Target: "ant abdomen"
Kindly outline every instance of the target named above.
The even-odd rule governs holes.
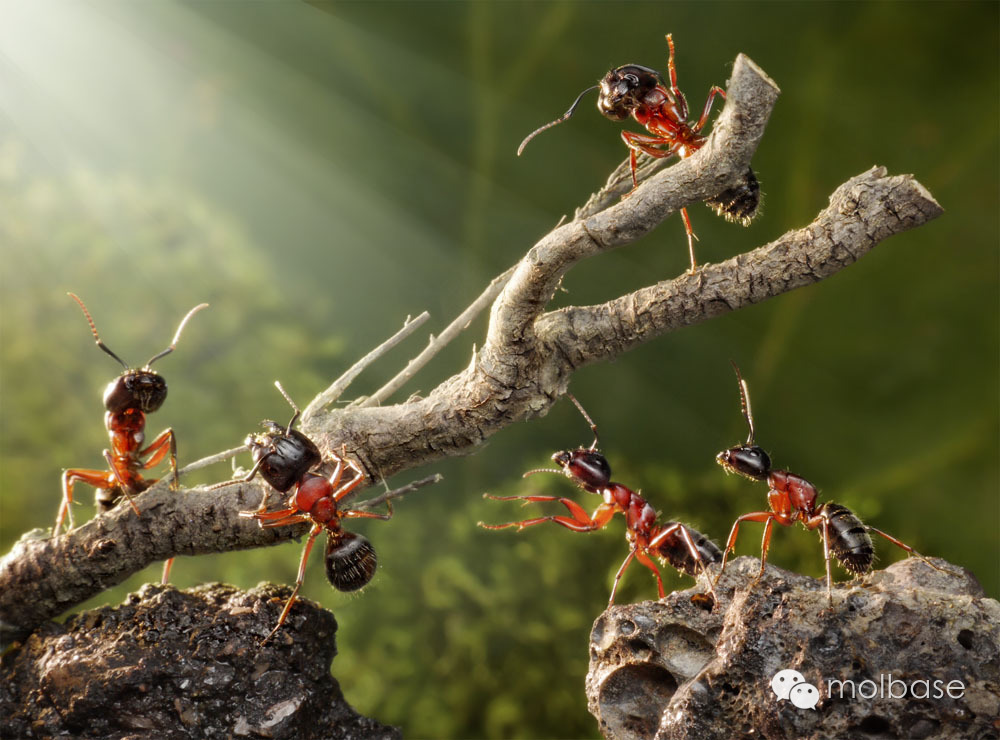
[[[870,571],[874,560],[874,550],[872,541],[867,528],[859,518],[844,506],[833,503],[827,503],[820,506],[817,513],[827,519],[830,536],[830,550],[845,569],[857,575],[861,575]]]
[[[739,184],[707,200],[706,204],[718,215],[733,223],[748,226],[757,214],[760,202],[760,185],[752,169],[748,167],[744,180]]]
[[[326,575],[333,588],[346,592],[354,591],[363,587],[372,579],[377,567],[377,557],[374,547],[366,538],[356,533],[342,530],[328,533],[325,557]]]
[[[690,527],[680,525],[679,529],[660,544],[655,553],[675,569],[693,577],[699,576],[706,564],[722,562],[722,552],[711,539]],[[695,558],[686,543],[680,530],[682,528],[686,530],[697,552],[701,562]],[[667,523],[666,527],[674,526],[674,523]]]

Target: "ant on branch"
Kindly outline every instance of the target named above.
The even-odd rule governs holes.
[[[86,306],[76,294],[67,293],[80,306],[90,327],[98,347],[121,364],[125,371],[105,388],[103,400],[106,409],[105,420],[111,443],[111,450],[104,449],[103,454],[109,465],[109,471],[86,469],[66,469],[62,476],[62,500],[52,534],[57,535],[68,515],[70,531],[75,527],[72,509],[74,485],[79,481],[97,488],[96,502],[100,513],[108,511],[124,496],[137,514],[141,514],[133,498],[157,481],[143,478],[141,471],[156,467],[169,453],[171,473],[170,488],[176,491],[178,487],[175,434],[170,427],[162,432],[144,449],[145,414],[158,411],[167,396],[166,380],[149,367],[157,360],[173,352],[184,328],[193,315],[209,305],[205,302],[191,309],[182,320],[170,345],[154,356],[140,369],[131,368],[102,341]],[[164,565],[163,582],[167,582],[172,562],[171,558]]]
[[[634,189],[638,187],[637,172],[637,154],[641,152],[655,158],[666,158],[674,155],[682,159],[690,156],[704,145],[706,138],[699,133],[707,122],[713,101],[717,95],[725,99],[725,92],[718,86],[712,86],[699,119],[693,124],[688,122],[688,104],[677,84],[674,46],[671,34],[667,34],[669,87],[657,71],[640,65],[628,64],[612,70],[598,84],[583,91],[561,117],[535,130],[524,139],[517,150],[519,157],[530,140],[540,133],[569,119],[585,95],[594,90],[600,90],[597,106],[601,114],[613,121],[624,121],[630,116],[648,131],[649,136],[624,129],[620,135],[630,151],[630,168]],[[752,169],[748,168],[743,182],[705,201],[720,217],[747,227],[757,213],[760,201],[760,185]],[[682,208],[681,213],[687,237],[691,264],[690,272],[694,273],[697,267],[694,249],[695,236],[686,208]]]
[[[728,538],[717,582],[723,571],[730,552],[734,550],[740,524],[747,521],[764,523],[759,579],[763,575],[774,521],[788,527],[799,521],[809,530],[819,529],[823,544],[828,598],[832,606],[831,553],[845,569],[856,576],[867,574],[872,570],[875,554],[869,531],[877,534],[939,571],[952,574],[949,570],[939,567],[901,541],[878,529],[865,524],[848,508],[832,502],[816,505],[817,489],[811,482],[791,472],[773,469],[768,454],[755,443],[755,432],[747,384],[742,377],[739,368],[733,363],[739,384],[742,412],[750,431],[745,443],[718,453],[716,460],[727,472],[739,474],[752,480],[766,482],[769,487],[768,500],[770,511],[749,513],[736,518]]]
[[[657,523],[657,513],[643,497],[625,486],[611,481],[611,468],[605,456],[598,451],[597,426],[574,396],[567,394],[589,425],[595,436],[591,446],[556,453],[551,457],[560,469],[539,469],[526,472],[523,477],[543,472],[563,473],[585,491],[602,496],[603,501],[590,516],[581,506],[571,499],[552,496],[530,495],[498,496],[484,494],[485,498],[502,501],[517,500],[528,502],[560,502],[568,509],[570,516],[551,515],[497,525],[478,523],[480,527],[493,530],[515,527],[520,531],[527,527],[550,521],[577,532],[587,532],[601,529],[607,525],[616,513],[622,513],[626,521],[626,535],[631,550],[615,576],[608,605],[613,604],[618,585],[629,564],[636,559],[655,574],[660,599],[666,596],[661,574],[650,556],[655,556],[680,571],[696,578],[707,571],[707,564],[719,562],[722,558],[720,550],[710,539],[686,525],[676,522]],[[709,588],[712,603],[716,600],[713,585],[709,579]]]
[[[388,514],[338,509],[339,503],[365,481],[361,467],[354,461],[333,453],[334,469],[328,478],[314,471],[325,463],[318,447],[301,432],[292,428],[302,413],[277,380],[274,384],[295,411],[287,427],[267,419],[261,423],[267,431],[246,436],[245,444],[256,463],[242,482],[249,482],[259,473],[270,486],[283,493],[295,488],[284,509],[267,511],[265,494],[257,510],[239,512],[239,516],[256,520],[261,529],[309,522],[313,525],[303,550],[295,586],[280,615],[277,624],[262,642],[266,643],[284,624],[303,583],[307,561],[316,538],[325,529],[327,533],[325,560],[327,578],[334,588],[346,592],[358,590],[370,581],[378,565],[374,548],[364,536],[341,529],[341,519],[350,518],[390,519],[392,514],[391,502],[387,502]],[[217,486],[232,485],[231,480]]]

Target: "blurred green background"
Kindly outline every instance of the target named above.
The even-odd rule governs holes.
[[[701,207],[691,209],[701,262],[720,261],[809,222],[838,184],[876,164],[919,177],[947,210],[940,220],[890,240],[833,279],[672,335],[575,377],[571,387],[597,421],[616,479],[641,490],[657,508],[721,540],[737,514],[766,506],[764,487],[722,473],[712,457],[745,436],[730,359],[738,360],[752,389],[759,440],[779,465],[808,476],[830,498],[923,551],[971,568],[992,597],[1000,596],[998,461],[998,4],[994,3],[530,3],[68,2],[4,0],[0,5],[0,541],[4,553],[23,531],[53,523],[62,467],[103,467],[102,388],[119,370],[94,344],[69,290],[85,299],[108,346],[136,365],[167,345],[181,316],[198,301],[213,304],[190,323],[176,353],[158,363],[171,395],[149,422],[150,435],[170,425],[177,433],[182,464],[239,443],[264,417],[285,419],[288,408],[270,384],[278,377],[301,405],[408,316],[429,309],[436,333],[538,238],[585,199],[626,155],[618,130],[587,103],[571,121],[535,140],[519,160],[513,152],[525,134],[562,113],[578,92],[624,62],[666,67],[665,32],[674,34],[680,85],[697,110],[712,84],[724,85],[737,52],[746,52],[783,90],[754,163],[765,193],[763,213],[748,230],[725,223]],[[503,430],[474,456],[434,466],[447,480],[402,501],[392,522],[358,523],[379,549],[380,573],[361,596],[335,593],[314,556],[303,593],[335,610],[341,626],[334,672],[354,706],[417,737],[592,737],[598,733],[583,696],[588,634],[626,550],[621,520],[587,537],[550,526],[519,534],[478,530],[476,520],[510,521],[525,510],[480,498],[482,493],[565,493],[596,505],[557,476],[519,479],[556,450],[590,442],[590,433],[570,404],[560,403],[544,418]],[[641,243],[578,265],[555,304],[599,302],[684,270],[687,258],[682,223],[674,216]],[[262,551],[178,560],[173,583],[294,581],[300,547],[290,544]],[[776,533],[771,552],[775,564],[820,576],[823,554],[815,534],[797,528]],[[465,364],[485,326],[482,318],[401,393],[429,390]],[[368,371],[350,393],[370,393],[423,347],[421,335]],[[620,589],[619,602],[655,597],[655,583],[635,565]],[[91,604],[113,602],[159,574],[155,565]],[[93,515],[91,489],[81,486],[78,522]],[[228,477],[225,463],[188,483]],[[738,551],[756,553],[760,539],[748,532]],[[882,564],[902,554],[877,542]],[[687,588],[692,581],[670,572],[668,585]]]

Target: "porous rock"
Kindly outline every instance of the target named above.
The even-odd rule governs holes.
[[[720,601],[712,608],[696,597],[705,587],[672,593],[662,601],[610,607],[596,620],[591,637],[587,690],[589,707],[605,737],[620,740],[702,740],[742,738],[955,738],[981,740],[1000,738],[1000,603],[986,597],[972,574],[938,559],[933,562],[954,572],[945,574],[912,557],[859,580],[834,585],[832,608],[828,602],[825,582],[769,566],[755,584],[761,561],[743,556],[729,565],[716,589]],[[772,681],[781,670],[796,689],[772,689]]]
[[[118,606],[101,608],[71,617],[64,625],[48,622],[21,644],[15,644],[3,657],[0,673],[0,737],[18,739],[61,737],[118,740],[152,738],[167,740],[237,738],[399,738],[399,731],[357,714],[346,702],[329,668],[336,651],[335,640],[337,625],[332,614],[307,601],[298,601],[283,629],[264,645],[259,644],[274,626],[289,589],[265,584],[247,592],[222,584],[208,584],[182,592],[170,586],[147,585]]]

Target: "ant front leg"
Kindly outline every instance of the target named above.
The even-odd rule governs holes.
[[[171,490],[178,490],[179,486],[177,467],[177,460],[176,439],[172,429],[168,428],[157,436],[150,445],[138,453],[138,457],[142,458],[151,453],[151,457],[142,465],[142,469],[151,469],[161,462],[169,452],[170,457],[171,479],[170,486]]]
[[[734,550],[740,524],[746,521],[755,522],[766,522],[774,519],[776,515],[772,512],[754,512],[739,516],[734,523],[728,538],[724,551],[719,573],[715,580],[716,586],[724,571],[730,552]],[[762,557],[761,574],[763,573],[764,565],[764,561],[766,557],[766,553],[762,552]]]
[[[484,498],[503,501],[520,500],[526,502],[561,502],[569,511],[572,517],[553,515],[497,525],[488,525],[482,522],[478,522],[478,526],[488,529],[497,530],[512,527],[517,527],[519,531],[526,527],[550,521],[574,531],[583,532],[593,531],[604,527],[611,519],[615,511],[612,504],[601,504],[595,511],[593,515],[589,515],[581,506],[571,499],[549,496],[496,496],[489,494],[484,494]]]
[[[305,571],[309,555],[314,544],[316,538],[323,529],[323,525],[317,523],[313,526],[303,550],[295,586],[279,617],[278,623],[274,628],[264,639],[261,643],[261,645],[265,644],[274,636],[284,623],[292,607],[297,599],[297,595],[304,581]]]
[[[677,76],[675,64],[675,52],[672,34],[667,34],[666,38],[668,45],[669,52],[668,59],[668,69],[671,93],[674,97],[678,105],[681,119],[686,121],[688,113],[688,108],[686,99],[683,93],[679,88],[677,81]]]
[[[619,583],[622,578],[625,571],[636,555],[636,549],[633,547],[621,565],[615,576],[611,593],[608,601],[609,607],[613,604]],[[660,583],[660,591],[662,596],[663,590],[662,583]],[[659,574],[657,571],[657,576],[659,579]]]
[[[109,472],[89,469],[68,469],[63,472],[62,479],[62,491],[63,495],[53,532],[53,536],[57,536],[67,515],[69,520],[69,526],[67,531],[71,531],[75,526],[72,508],[74,486],[76,482],[82,482],[100,489],[108,489],[114,487],[115,483],[109,480],[110,476]]]
[[[692,128],[693,133],[698,133],[704,126],[707,122],[714,99],[717,95],[722,97],[725,101],[726,97],[725,92],[717,86],[713,86],[711,89],[700,117]]]

